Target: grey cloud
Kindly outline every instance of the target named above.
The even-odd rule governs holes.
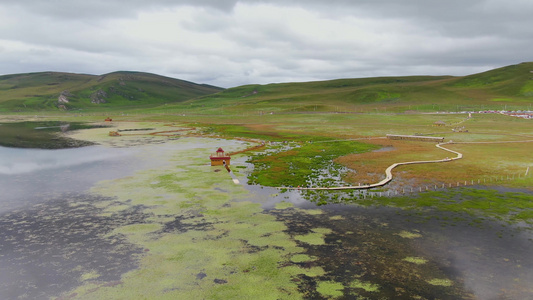
[[[49,0],[45,1],[35,0],[29,0],[19,1],[8,0],[6,1],[0,1],[0,5],[15,7],[22,9],[35,14],[46,16],[50,18],[56,18],[94,20],[114,18],[134,18],[140,11],[153,10],[169,7],[190,6],[196,6],[209,7],[225,11],[230,11],[238,1],[234,0],[197,0],[193,1],[177,0],[153,0],[149,1],[143,0],[130,0],[126,1],[118,0],[94,0],[90,1],[80,0]]]
[[[189,80],[228,87],[248,83],[261,83],[391,75],[440,74],[463,75],[489,68],[531,60],[530,50],[533,46],[533,21],[528,15],[533,9],[533,1],[525,0],[506,1],[502,0],[397,1],[393,0],[269,0],[194,0],[131,0],[127,1],[111,0],[82,1],[78,0],[24,1],[0,1],[0,61],[3,74],[33,71],[52,70],[99,74],[120,69],[147,71]],[[151,24],[141,20],[143,16],[162,12],[177,15],[167,24]],[[313,22],[305,26],[290,23],[294,20]],[[11,17],[1,19],[3,10]]]

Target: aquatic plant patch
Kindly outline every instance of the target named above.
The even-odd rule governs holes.
[[[367,292],[375,292],[379,290],[379,285],[367,282],[365,282],[358,280],[354,280],[350,285],[351,288],[360,289],[362,289],[366,291]]]
[[[424,237],[415,230],[398,230],[380,222],[374,215],[351,209],[323,210],[321,214],[308,214],[306,209],[289,208],[271,211],[287,224],[288,230],[306,251],[291,256],[289,261],[302,265],[306,265],[311,268],[321,267],[325,271],[310,278],[301,275],[296,278],[300,291],[306,299],[330,299],[346,297],[375,299],[418,298],[430,298],[433,293],[437,293],[440,297],[467,298],[460,286],[451,286],[443,290],[441,286],[430,285],[426,280],[441,278],[455,282],[455,278],[441,269],[441,265],[433,258],[415,257],[420,260],[425,259],[427,264],[415,264],[404,259],[410,256],[413,239],[401,237],[402,232],[416,235],[417,240]],[[318,233],[324,234],[321,238]]]
[[[342,283],[335,282],[331,281],[324,281],[318,283],[317,290],[321,295],[328,297],[338,297],[344,295],[343,291],[344,287]]]
[[[453,282],[448,279],[432,279],[427,281],[429,284],[437,286],[441,286],[448,287],[453,285]]]
[[[104,282],[109,283],[118,281],[123,273],[130,271],[136,267],[144,249],[123,236],[108,233],[120,227],[136,226],[144,222],[144,216],[133,208],[126,214],[116,214],[109,216],[101,214],[102,210],[92,204],[103,202],[112,202],[112,199],[99,196],[71,193],[73,194],[59,194],[45,202],[26,208],[0,214],[0,250],[0,263],[4,275],[0,284],[0,299],[11,299],[25,298],[34,299],[46,299],[57,296],[64,291],[88,282]]]
[[[197,150],[188,150],[172,155],[172,164],[159,169],[139,172],[134,176],[106,182],[93,189],[95,193],[113,195],[117,198],[107,204],[100,204],[104,212],[119,215],[125,212],[113,208],[127,205],[139,205],[146,216],[143,223],[124,226],[114,229],[108,236],[120,236],[144,249],[139,268],[123,275],[118,285],[96,281],[90,270],[84,276],[83,285],[69,293],[84,299],[114,298],[119,299],[145,298],[154,299],[233,299],[242,297],[261,299],[265,294],[277,299],[301,299],[297,285],[292,279],[301,274],[308,276],[318,276],[324,274],[323,268],[301,266],[288,262],[293,253],[302,253],[303,249],[298,244],[286,231],[286,225],[274,216],[263,212],[260,204],[247,201],[248,193],[239,185],[235,185],[227,174],[213,172],[211,167],[202,162],[203,158],[192,154]]]
[[[327,186],[333,184],[329,180],[333,177],[343,176],[338,172],[343,169],[342,165],[331,162],[337,158],[352,153],[356,153],[368,151],[375,148],[375,146],[352,141],[327,141],[323,142],[314,142],[302,144],[290,150],[276,153],[256,154],[248,161],[253,163],[255,167],[249,178],[251,184],[259,184],[267,186],[288,187],[295,187],[299,186],[306,187],[310,185],[317,186],[323,185]],[[323,175],[327,172],[327,176]]]
[[[428,260],[420,257],[407,257],[402,260],[409,262],[419,265],[424,264],[428,262]]]
[[[437,209],[437,210],[457,213],[459,218],[464,214],[475,217],[479,217],[483,216],[506,221],[512,223],[525,222],[533,225],[533,194],[526,192],[501,192],[497,190],[489,188],[458,188],[444,191],[431,191],[413,195],[398,197],[382,197],[361,199],[355,202],[365,205],[392,206],[415,210]]]

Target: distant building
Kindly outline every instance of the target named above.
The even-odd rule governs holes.
[[[411,135],[398,135],[388,134],[385,136],[389,139],[396,140],[403,140],[420,141],[437,142],[441,143],[444,141],[444,137],[433,137],[429,136]]]
[[[442,121],[437,121],[432,125],[440,127],[441,126],[446,126],[446,123]]]
[[[215,153],[210,156],[211,164],[211,166],[219,166],[223,165],[228,166],[230,165],[230,161],[231,157],[229,155],[225,154],[224,150],[221,148],[217,148],[219,149]]]

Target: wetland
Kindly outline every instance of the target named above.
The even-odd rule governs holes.
[[[109,137],[104,126],[66,132],[56,129],[67,142],[59,149],[35,149],[46,148],[60,137],[54,133],[43,141],[33,141],[34,136],[42,137],[38,128],[65,125],[13,124],[5,136],[26,128],[33,150],[14,144],[0,148],[0,232],[0,299],[389,299],[533,299],[533,259],[530,254],[533,243],[533,236],[530,212],[533,196],[531,191],[480,186],[396,197],[364,198],[350,192],[309,194],[297,190],[285,191],[257,183],[260,176],[252,161],[258,160],[257,168],[264,168],[271,158],[262,153],[254,158],[241,154],[232,158],[230,174],[209,165],[208,156],[219,147],[231,153],[251,146],[247,141],[185,135],[166,137],[138,135]],[[314,159],[293,162],[286,158],[275,163],[304,165],[311,181],[322,180],[318,171],[308,167],[321,158],[312,145],[288,151],[312,153]],[[349,143],[338,149],[339,155],[355,151],[370,151],[377,148],[372,145]],[[134,125],[161,131],[161,124],[147,123]],[[275,186],[281,176],[267,178]],[[303,184],[297,179],[291,179],[294,185]]]

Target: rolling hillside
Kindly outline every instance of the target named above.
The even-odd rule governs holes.
[[[145,73],[131,72],[117,72],[100,76],[60,73],[38,73],[0,76],[0,111],[23,111],[68,109],[102,110],[116,108],[123,110],[138,109],[148,113],[189,113],[212,114],[273,113],[370,112],[447,111],[501,109],[512,109],[517,110],[532,109],[533,99],[533,61],[496,69],[463,77],[443,76],[420,76],[341,79],[325,81],[241,86],[228,89],[223,89]]]
[[[444,76],[421,76],[344,79],[314,82],[259,85],[249,85],[231,88],[221,92],[183,103],[190,109],[202,107],[202,113],[237,113],[251,110],[262,113],[293,112],[370,112],[441,111],[496,109],[508,108],[521,109],[529,109],[533,103],[533,63],[529,62],[496,69],[486,72],[462,77]],[[178,110],[186,107],[176,106]]]
[[[175,103],[218,92],[223,89],[214,86],[204,85],[147,73],[135,72],[116,72],[99,76],[91,75],[49,72],[20,74],[0,76],[0,111],[19,111],[50,110],[98,109],[107,108],[149,107],[166,103]]]

